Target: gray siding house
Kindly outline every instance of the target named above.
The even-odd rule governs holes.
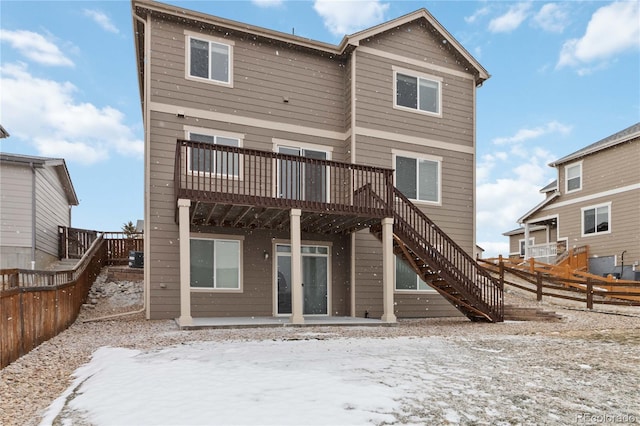
[[[201,317],[283,316],[298,324],[308,315],[373,317],[393,323],[397,317],[450,316],[464,314],[473,319],[500,320],[503,295],[473,261],[475,242],[475,91],[490,75],[425,9],[343,38],[336,46],[148,0],[131,1],[145,133],[145,286],[148,319],[175,318],[186,327]]]
[[[71,208],[79,203],[64,160],[60,159],[0,153],[0,268],[44,269],[52,262],[58,260],[58,226],[71,226]]]
[[[511,253],[518,246],[523,258],[527,259],[531,257],[552,263],[556,257],[567,249],[588,246],[589,260],[589,272],[599,275],[617,274],[627,279],[637,279],[640,260],[640,152],[640,122],[559,159],[548,165],[557,169],[558,178],[540,191],[546,194],[545,199],[518,220],[522,227],[504,234],[510,238]],[[529,239],[529,245],[522,244]]]

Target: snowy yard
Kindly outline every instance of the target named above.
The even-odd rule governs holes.
[[[640,401],[638,387],[640,376],[640,336],[637,329],[634,335],[612,338],[605,333],[595,338],[543,336],[340,338],[330,331],[316,332],[294,331],[277,340],[230,342],[193,342],[156,350],[137,350],[103,347],[96,351],[91,362],[76,371],[74,384],[51,405],[42,424],[85,425],[305,425],[467,424],[490,425],[541,424],[594,424],[604,415],[640,422]]]
[[[507,322],[496,324],[474,323],[462,318],[403,320],[395,327],[359,327],[259,328],[179,331],[174,321],[147,321],[139,314],[92,322],[82,320],[141,308],[142,283],[109,282],[102,273],[91,292],[96,305],[87,307],[71,327],[0,371],[0,426],[223,425],[503,425],[640,424],[640,311],[636,308],[620,308],[617,315],[542,305],[564,316],[561,322]],[[505,294],[509,302],[524,306],[541,306],[514,294]]]

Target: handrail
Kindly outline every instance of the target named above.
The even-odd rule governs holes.
[[[441,275],[461,285],[464,292],[476,302],[483,304],[485,309],[491,312],[491,320],[502,320],[504,310],[502,289],[499,283],[488,273],[469,255],[394,186],[395,203],[394,210],[394,232],[401,233],[405,243],[411,242],[410,247],[416,252],[425,254],[423,260]]]
[[[391,215],[391,199],[393,180],[393,170],[389,169],[252,149],[178,140],[176,146],[176,160],[174,170],[175,193],[177,198],[187,198],[198,201],[224,202],[282,208],[300,208],[310,211],[323,212],[327,211],[370,215],[374,217],[387,217]],[[354,197],[355,191],[367,184],[384,199],[383,203],[372,204],[370,199]]]

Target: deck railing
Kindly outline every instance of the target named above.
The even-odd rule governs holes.
[[[464,294],[482,311],[488,314],[493,321],[502,321],[504,312],[503,291],[500,283],[489,274],[469,255],[419,209],[398,190],[394,188],[395,201],[394,216],[394,232],[417,253],[422,254],[421,259],[448,282],[456,285],[459,292]]]
[[[60,259],[80,259],[98,237],[98,232],[94,230],[87,230],[62,226],[58,226],[59,240],[59,246],[58,253]]]
[[[176,147],[175,178],[176,197],[201,201],[256,205],[264,207],[295,208],[320,212],[364,214],[374,217],[386,217],[391,216],[393,179],[393,171],[388,169],[265,151],[182,140],[178,140]],[[368,200],[355,196],[356,191],[367,185],[384,199],[382,204],[372,204]]]
[[[127,234],[123,232],[102,232],[102,236],[106,242],[107,248],[107,263],[111,265],[126,265],[129,260],[129,255],[131,251],[136,251],[140,252],[144,251],[144,244],[143,233],[139,233]]]

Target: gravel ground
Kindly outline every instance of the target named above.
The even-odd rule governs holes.
[[[489,400],[496,400],[497,407],[481,407],[485,411],[507,405],[515,415],[503,424],[566,424],[569,409],[573,424],[613,423],[617,418],[618,423],[640,422],[640,398],[637,391],[640,378],[640,308],[609,308],[607,312],[588,312],[573,304],[554,305],[532,301],[530,296],[512,290],[505,295],[506,303],[522,306],[535,306],[555,311],[564,317],[561,322],[506,322],[498,324],[473,323],[463,318],[403,320],[395,327],[339,327],[234,329],[179,331],[173,321],[146,321],[142,313],[92,322],[83,321],[141,308],[141,283],[108,283],[104,272],[95,283],[89,300],[96,303],[83,307],[79,319],[67,330],[0,371],[0,425],[38,425],[43,410],[71,384],[73,371],[89,361],[94,350],[104,346],[149,350],[190,342],[205,341],[281,340],[308,338],[309,333],[321,333],[328,339],[337,337],[358,338],[428,337],[439,336],[455,347],[473,349],[478,358],[460,355],[461,368],[465,371],[484,370],[469,377],[469,386],[488,395]],[[404,407],[407,416],[398,418],[398,423],[421,424],[488,424],[452,419],[433,403],[435,396],[426,389],[414,406]],[[479,409],[465,393],[448,390],[445,382],[441,389],[449,393],[449,403],[467,405],[461,411],[473,412]],[[502,369],[499,361],[488,366],[482,362],[511,359]],[[477,381],[491,376],[491,386],[485,386]]]

